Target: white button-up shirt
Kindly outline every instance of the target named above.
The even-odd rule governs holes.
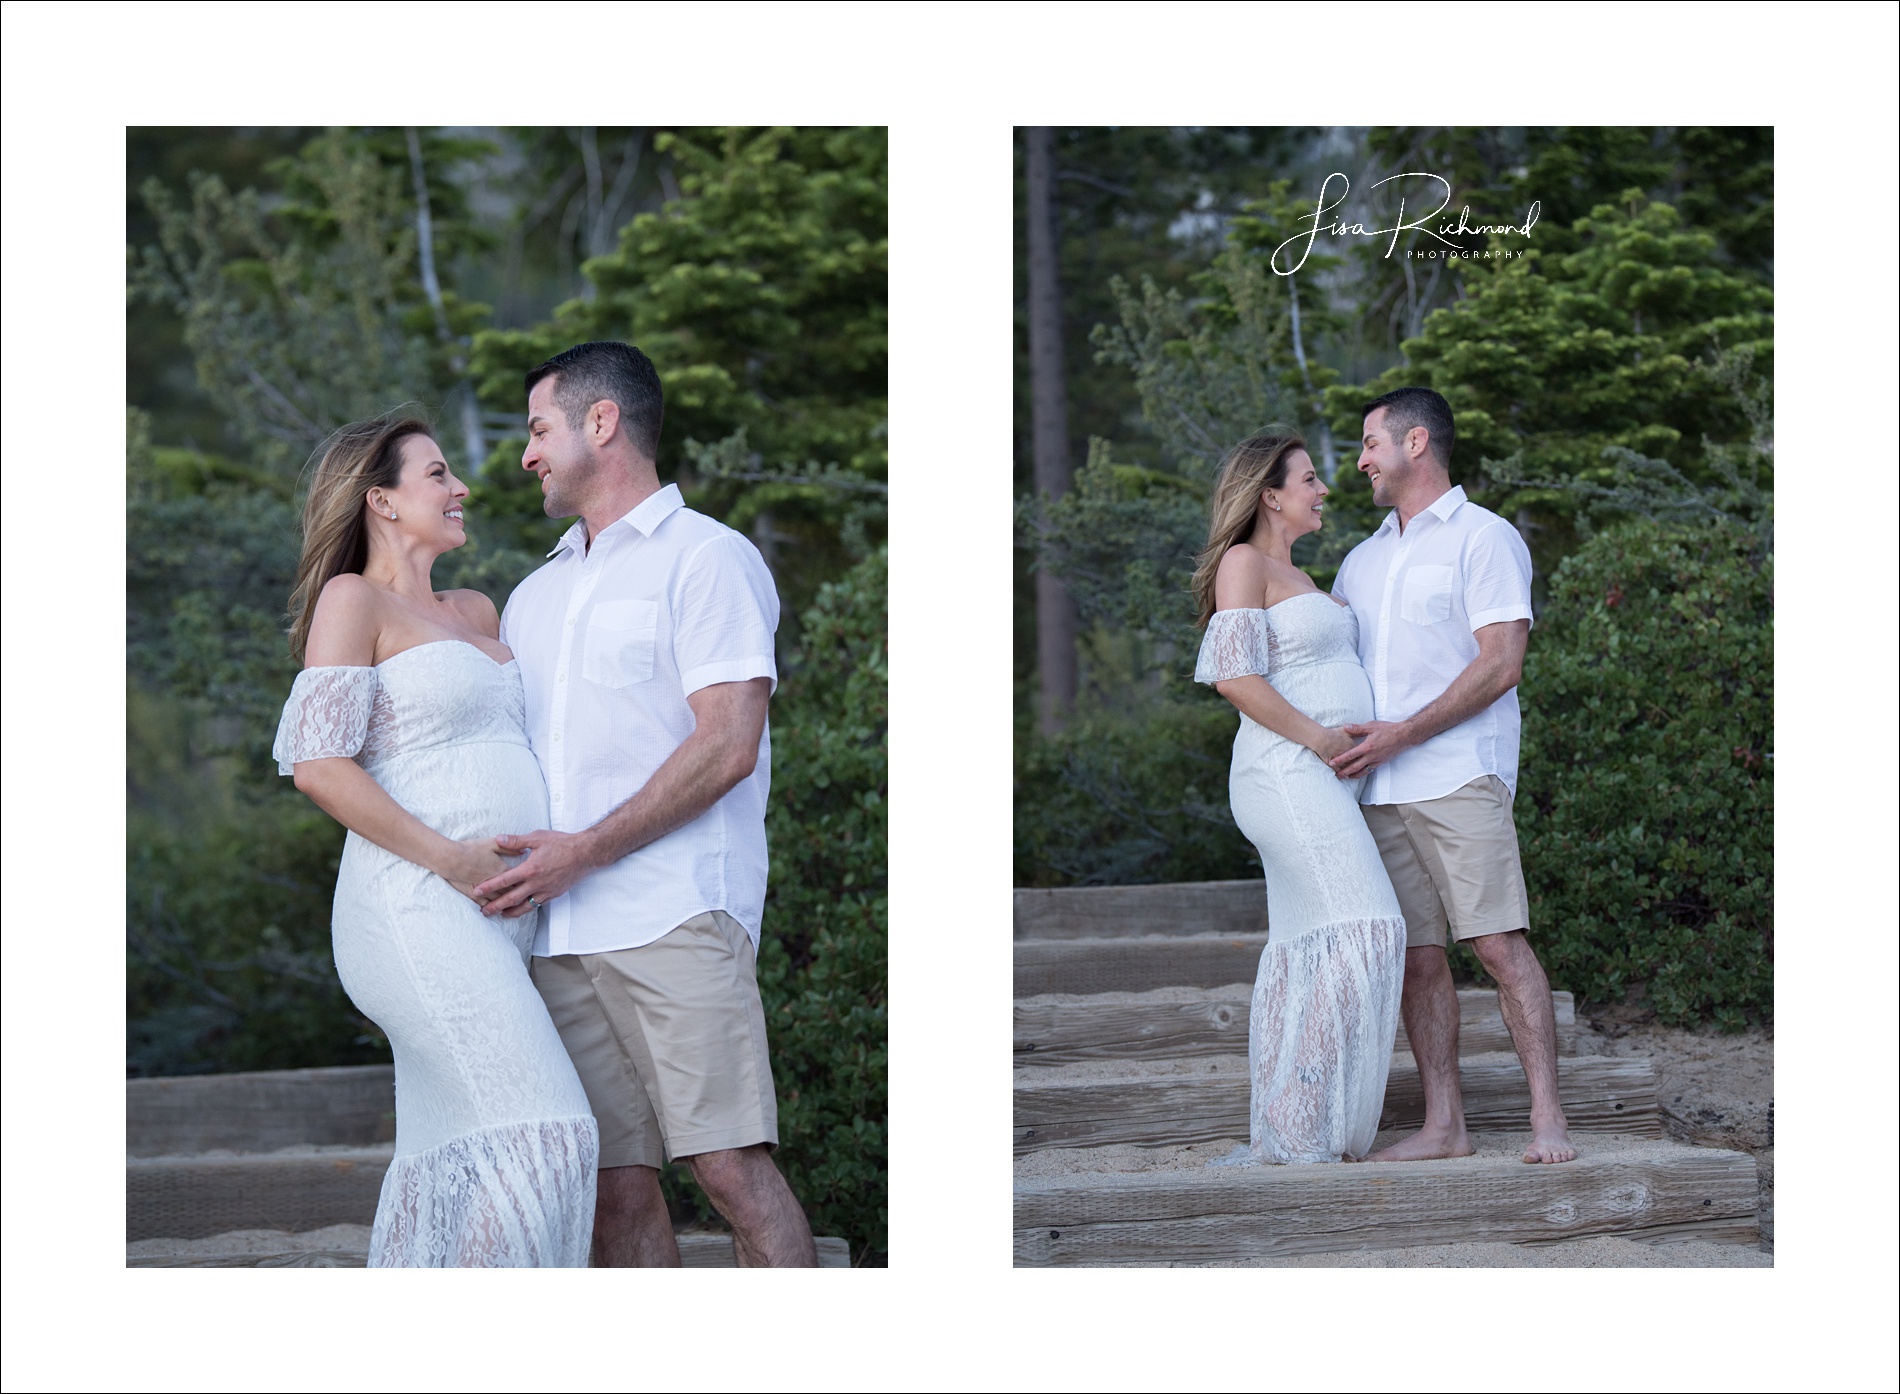
[[[1370,680],[1378,720],[1403,721],[1436,700],[1479,653],[1474,631],[1493,623],[1531,618],[1531,558],[1522,537],[1504,518],[1468,500],[1462,487],[1454,487],[1414,517],[1401,533],[1395,509],[1374,534],[1349,552],[1337,575],[1332,593],[1350,605],[1358,621],[1359,654]],[[1482,711],[1375,768],[1361,786],[1360,801],[1366,804],[1412,803],[1442,797],[1487,774],[1496,775],[1516,793],[1521,717],[1514,687]]]
[[[776,676],[773,640],[781,609],[772,579],[757,549],[743,535],[684,506],[677,486],[667,485],[587,543],[584,525],[576,520],[545,564],[516,587],[501,619],[501,637],[519,661],[531,744],[548,783],[552,830],[572,833],[589,828],[635,794],[696,727],[686,696],[710,685]],[[764,818],[771,766],[769,727],[761,734],[756,769],[698,818],[578,882],[544,910],[532,950],[541,956],[614,951],[650,943],[697,914],[722,909],[745,927],[757,946],[768,874]]]

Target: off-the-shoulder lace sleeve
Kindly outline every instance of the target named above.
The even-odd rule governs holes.
[[[378,681],[374,667],[315,667],[299,672],[284,708],[272,751],[281,775],[292,775],[297,762],[334,757],[354,757],[364,746]]]
[[[1196,681],[1211,684],[1250,674],[1269,675],[1270,633],[1264,619],[1264,611],[1255,609],[1216,611],[1210,618],[1200,650],[1194,677]]]

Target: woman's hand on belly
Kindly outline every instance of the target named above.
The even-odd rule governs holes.
[[[1322,736],[1308,747],[1324,762],[1329,765],[1340,756],[1352,750],[1358,742],[1340,727],[1322,727]]]
[[[515,859],[503,855],[494,836],[463,839],[452,843],[454,849],[441,865],[432,869],[458,891],[479,905],[486,904],[486,899],[476,894],[476,887],[512,866]]]

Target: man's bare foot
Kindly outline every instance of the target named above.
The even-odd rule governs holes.
[[[1523,1154],[1522,1160],[1527,1163],[1559,1163],[1574,1160],[1578,1154],[1575,1147],[1569,1140],[1565,1122],[1560,1120],[1555,1123],[1541,1126],[1533,1124],[1533,1138]]]
[[[1466,1130],[1461,1124],[1455,1128],[1436,1128],[1428,1126],[1390,1146],[1373,1153],[1365,1160],[1370,1162],[1403,1161],[1452,1158],[1471,1155],[1474,1150],[1469,1142]]]

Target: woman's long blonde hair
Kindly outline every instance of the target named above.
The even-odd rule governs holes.
[[[1215,577],[1223,557],[1235,545],[1252,535],[1263,491],[1284,486],[1288,471],[1288,458],[1293,450],[1307,448],[1303,437],[1290,429],[1269,428],[1266,432],[1247,438],[1231,448],[1221,462],[1210,502],[1207,546],[1198,554],[1191,584],[1198,610],[1196,626],[1204,629],[1215,609]]]
[[[432,436],[432,426],[418,417],[390,415],[344,426],[331,436],[313,475],[303,511],[303,546],[288,612],[290,651],[302,664],[317,598],[330,580],[341,573],[361,573],[367,560],[366,494],[372,488],[395,489],[400,479],[403,443],[412,436]]]

